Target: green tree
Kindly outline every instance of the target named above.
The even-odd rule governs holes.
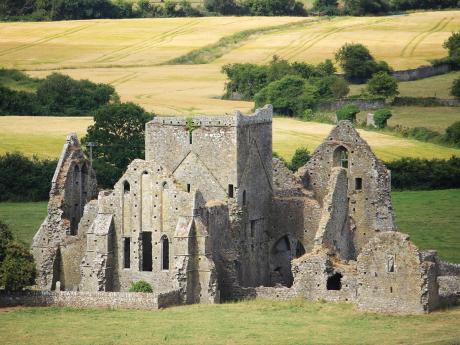
[[[375,73],[380,71],[391,72],[391,68],[384,61],[377,62],[364,45],[360,44],[349,44],[347,43],[336,52],[335,57],[345,74],[345,79],[352,82],[361,83],[366,81]]]
[[[457,121],[451,125],[447,128],[446,129],[445,137],[447,142],[460,146],[460,121]]]
[[[316,105],[316,95],[317,89],[306,80],[298,76],[289,75],[281,79],[273,82],[256,94],[254,98],[256,107],[260,107],[268,103],[272,104],[275,112],[282,115],[293,116],[302,114],[305,109],[312,108]]]
[[[393,97],[399,94],[397,80],[386,72],[378,72],[372,76],[372,78],[368,81],[367,88],[370,94],[376,96],[381,96],[386,98]]]
[[[34,284],[36,274],[35,265],[33,257],[27,248],[22,244],[15,241],[12,232],[6,224],[0,221],[0,287],[2,287],[8,291],[20,291],[25,287]]]
[[[338,13],[338,1],[336,0],[314,0],[313,3],[313,8],[312,6],[313,11],[321,12],[323,14],[330,15],[334,15]]]
[[[295,172],[296,171],[301,167],[307,163],[310,158],[310,154],[309,150],[305,147],[301,147],[297,149],[296,150],[291,160],[291,162],[288,166],[289,169]]]
[[[97,146],[93,150],[94,165],[98,175],[98,180],[101,185],[105,187],[111,186],[119,179],[123,172],[131,161],[137,158],[144,159],[144,140],[145,125],[148,121],[152,120],[154,115],[145,111],[144,109],[132,103],[123,103],[121,104],[113,104],[102,107],[94,113],[94,124],[88,128],[87,135],[82,139],[82,143],[95,142]],[[102,171],[111,174],[100,180],[101,173],[98,168]]]
[[[359,107],[354,104],[348,104],[336,111],[337,121],[347,120],[352,122],[352,123],[356,122],[356,116],[360,111]]]
[[[359,16],[370,14],[383,14],[388,12],[390,8],[389,1],[387,0],[345,0],[345,11],[352,15]]]
[[[387,124],[387,120],[392,117],[392,112],[388,109],[380,109],[374,112],[374,122],[377,128],[385,128]]]
[[[458,78],[454,80],[452,84],[451,91],[450,90],[451,95],[457,98],[460,98],[460,78]]]
[[[224,15],[233,14],[237,11],[237,5],[235,1],[236,0],[204,0],[203,4],[206,9],[211,12],[219,13]]]
[[[451,34],[451,36],[443,43],[443,47],[448,50],[448,55],[455,63],[460,64],[460,31]]]

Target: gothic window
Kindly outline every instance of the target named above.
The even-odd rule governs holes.
[[[348,151],[345,147],[341,146],[340,146],[335,149],[333,156],[334,166],[338,167],[347,168],[348,168],[349,164],[349,156]]]
[[[169,270],[169,241],[167,237],[168,236],[163,236],[161,239],[162,260],[161,265],[162,270]]]
[[[391,254],[388,254],[387,257],[387,272],[394,272],[395,270],[395,256]]]
[[[229,198],[233,198],[234,196],[234,191],[233,184],[229,184],[228,187],[228,196]]]
[[[355,190],[362,190],[362,178],[355,178]]]
[[[128,181],[124,181],[123,184],[123,193],[125,194],[129,194],[130,192],[130,185]]]

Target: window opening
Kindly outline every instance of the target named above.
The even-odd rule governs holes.
[[[342,274],[337,272],[328,278],[327,283],[327,290],[341,290],[342,284],[341,285]]]
[[[167,237],[165,235],[162,239],[161,243],[162,249],[162,265],[161,263],[162,270],[169,270],[169,241]]]
[[[152,233],[150,232],[142,232],[142,271],[152,271]]]
[[[130,268],[130,238],[124,238],[124,268]]]

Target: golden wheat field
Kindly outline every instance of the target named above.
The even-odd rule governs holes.
[[[460,27],[460,11],[420,12],[408,15],[377,17],[342,17],[329,19],[282,17],[223,17],[144,19],[70,21],[33,23],[0,23],[0,66],[23,69],[33,75],[42,77],[56,70],[76,78],[85,78],[114,85],[123,101],[133,101],[158,114],[222,114],[235,109],[249,111],[253,106],[251,102],[236,102],[220,100],[226,80],[220,71],[223,64],[234,62],[265,63],[275,54],[292,61],[297,60],[315,63],[327,58],[333,58],[334,52],[346,42],[357,42],[365,44],[378,59],[384,59],[396,69],[415,67],[446,54],[441,44],[452,32]],[[268,27],[278,27],[270,31],[256,32],[224,50],[220,57],[201,65],[169,65],[167,61],[216,42],[222,38],[248,29],[262,29]]]
[[[2,116],[0,120],[0,154],[15,151],[20,151],[30,156],[35,154],[44,158],[58,158],[67,134],[75,131],[80,137],[84,135],[88,126],[93,122],[91,117],[64,117]],[[287,118],[273,118],[273,149],[283,157],[289,160],[297,147],[306,146],[311,152],[320,144],[332,129],[332,125],[301,121]],[[460,150],[436,145],[413,140],[409,140],[385,134],[360,130],[360,134],[370,145],[378,157],[386,162],[403,157],[438,158],[449,158],[453,155],[460,156]]]

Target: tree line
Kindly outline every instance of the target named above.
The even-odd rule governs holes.
[[[202,4],[194,7],[189,0],[165,0],[160,3],[154,3],[149,0],[30,0],[0,0],[0,19],[5,20],[64,20],[110,18],[183,17],[189,17],[219,15],[279,16],[305,16],[309,14],[302,3],[297,0],[203,0]],[[420,9],[433,9],[456,8],[460,6],[460,0],[344,0],[340,2],[336,0],[315,0],[311,12],[315,14],[332,15],[353,15],[357,16],[381,14]]]

